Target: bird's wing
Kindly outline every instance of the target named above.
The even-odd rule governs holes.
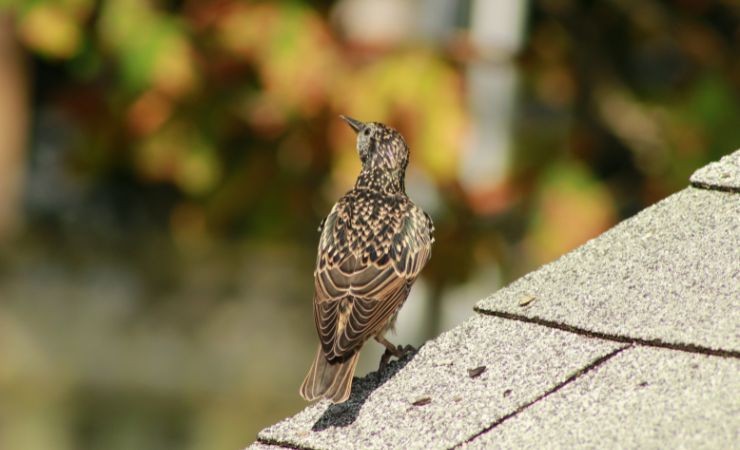
[[[412,284],[430,257],[432,239],[430,218],[408,200],[403,200],[394,204],[375,204],[367,209],[340,201],[327,218],[322,231],[315,275],[314,316],[323,350],[329,360],[346,358],[351,356],[363,342],[379,333],[405,300]]]

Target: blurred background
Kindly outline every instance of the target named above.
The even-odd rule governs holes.
[[[2,0],[0,10],[0,449],[238,449],[253,441],[258,430],[306,406],[296,392],[315,351],[316,337],[311,314],[312,276],[318,225],[336,199],[352,186],[359,169],[352,132],[337,115],[389,123],[403,132],[412,150],[407,183],[409,195],[433,217],[438,231],[433,257],[401,313],[394,342],[419,344],[467,318],[475,301],[687,185],[691,171],[740,147],[740,8],[736,1],[427,0],[257,1],[217,0]],[[381,350],[372,342],[363,353],[358,376],[376,368]]]

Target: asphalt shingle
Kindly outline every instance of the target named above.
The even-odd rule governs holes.
[[[595,333],[603,337],[694,349],[706,349],[740,356],[740,307],[740,196],[731,193],[688,188],[660,202],[554,262],[525,276],[476,305],[479,311]],[[534,300],[522,307],[520,299],[534,296]]]
[[[692,185],[696,187],[718,190],[722,190],[736,192],[740,192],[740,150],[724,157],[719,161],[711,163],[695,172],[690,179]]]
[[[464,448],[474,449],[515,448],[541,448],[545,442],[548,448],[688,448],[726,449],[736,448],[740,442],[740,395],[740,360],[656,348],[636,347],[622,352],[601,366],[477,438]]]
[[[308,448],[446,448],[462,442],[510,414],[538,399],[593,363],[623,348],[624,344],[593,339],[554,329],[490,317],[477,316],[423,346],[404,368],[374,390],[379,381],[377,373],[354,382],[352,396],[347,403],[333,406],[326,402],[320,402],[307,408],[294,417],[259,432],[259,439],[265,443]],[[404,363],[399,361],[385,372],[384,379]],[[485,371],[473,378],[468,371],[483,366]]]

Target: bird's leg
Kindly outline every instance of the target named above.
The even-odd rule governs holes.
[[[376,341],[384,345],[386,349],[381,358],[378,371],[382,371],[386,367],[391,357],[394,356],[400,359],[404,357],[407,354],[415,350],[413,346],[407,345],[406,347],[396,346],[391,343],[382,335],[376,335],[375,337]]]
[[[396,346],[391,343],[382,335],[376,335],[375,337],[376,341],[382,344],[386,347],[386,352],[390,354],[399,358],[403,356],[402,350],[400,346]]]
[[[384,370],[388,363],[392,355],[392,354],[387,348],[381,357],[378,369],[379,372]]]

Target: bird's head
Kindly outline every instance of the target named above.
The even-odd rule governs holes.
[[[341,118],[357,133],[357,140],[356,147],[364,170],[377,170],[395,173],[403,177],[409,158],[409,149],[404,139],[398,131],[386,125],[376,122],[370,122],[364,123],[358,120],[342,115]]]

